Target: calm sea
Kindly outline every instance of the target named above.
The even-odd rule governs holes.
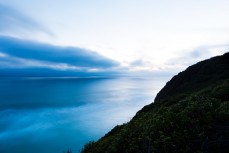
[[[85,79],[75,78],[0,78],[0,153],[60,153],[70,149],[74,153],[78,153],[85,143],[92,140],[97,140],[116,125],[129,121],[135,114],[140,109],[145,105],[153,101],[156,94],[164,85],[168,78],[153,78],[149,79],[143,78],[89,78]]]

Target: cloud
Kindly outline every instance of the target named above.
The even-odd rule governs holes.
[[[162,62],[158,62],[152,59],[147,59],[147,57],[142,58],[142,57],[135,60],[126,64],[128,69],[131,73],[130,75],[146,77],[151,76],[149,77],[161,76],[159,77],[166,76],[172,76],[187,68],[187,67],[196,63],[203,60],[216,56],[224,54],[224,53],[229,51],[229,44],[220,44],[216,45],[209,45],[199,46],[193,49],[177,51],[178,52],[166,60]]]
[[[53,35],[52,32],[45,27],[39,23],[35,21],[29,17],[16,10],[4,5],[0,4],[0,34],[7,35],[14,35],[20,33],[31,32],[35,33],[36,32],[41,32],[51,36]]]
[[[0,36],[0,67],[1,69],[0,76],[6,76],[10,75],[15,76],[22,76],[26,75],[33,76],[37,75],[52,76],[83,76],[91,74],[92,75],[99,75],[99,73],[106,74],[111,73],[115,68],[119,67],[119,63],[115,61],[105,57],[95,52],[86,49],[74,47],[63,47],[46,44],[25,40],[10,37]]]
[[[142,59],[138,59],[136,60],[135,60],[131,62],[130,63],[131,66],[141,66],[145,65],[145,61]]]
[[[0,77],[110,77],[121,76],[121,72],[115,71],[103,71],[93,72],[85,70],[86,71],[82,70],[75,71],[67,70],[69,71],[58,70],[46,68],[14,68],[6,69],[2,68],[4,69],[0,69]]]
[[[185,53],[184,55],[181,51],[175,58],[173,58],[166,62],[166,65],[169,65],[175,67],[179,67],[183,69],[198,62],[212,57],[215,56],[221,55],[229,51],[229,44],[221,44],[217,45],[210,45],[200,46],[193,49],[188,50],[190,51],[185,51]]]

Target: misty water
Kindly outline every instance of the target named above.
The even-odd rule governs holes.
[[[70,149],[73,153],[77,153],[86,142],[98,139],[114,127],[115,125],[127,122],[135,115],[135,113],[145,105],[151,103],[154,99],[157,93],[165,84],[168,78],[163,77],[159,78],[89,78],[85,79],[75,78],[0,78],[0,153],[60,153]]]

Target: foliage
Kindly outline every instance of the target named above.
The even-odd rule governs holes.
[[[185,71],[180,73],[169,81],[166,85],[158,94],[155,100],[155,102],[145,107],[137,113],[135,117],[128,123],[117,126],[102,138],[96,142],[91,142],[85,145],[85,146],[81,153],[194,153],[192,152],[201,153],[229,152],[229,52],[227,54],[204,61],[198,63],[190,67]]]
[[[212,144],[210,146],[209,142],[216,141],[213,145],[220,145],[218,139],[214,137],[217,130],[217,126],[222,126],[220,122],[221,120],[225,120],[229,121],[228,117],[229,109],[224,107],[227,105],[228,107],[229,102],[222,103],[218,100],[213,98],[196,96],[191,96],[180,102],[169,107],[163,106],[155,112],[150,112],[146,113],[140,117],[133,120],[126,126],[110,136],[102,138],[96,143],[91,143],[85,146],[85,149],[81,152],[86,153],[99,153],[103,152],[112,153],[125,152],[129,153],[134,152],[161,152],[159,153],[168,152],[205,152],[207,148],[211,148]],[[229,134],[224,135],[224,139],[229,139]]]

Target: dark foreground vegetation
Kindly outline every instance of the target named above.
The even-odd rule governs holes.
[[[229,53],[227,53],[222,56],[215,57],[198,63],[188,68],[184,71],[173,77],[157,95],[154,102],[140,110],[130,122],[122,125],[118,125],[103,137],[96,142],[90,142],[84,146],[82,153],[194,153],[228,153],[229,151]]]

